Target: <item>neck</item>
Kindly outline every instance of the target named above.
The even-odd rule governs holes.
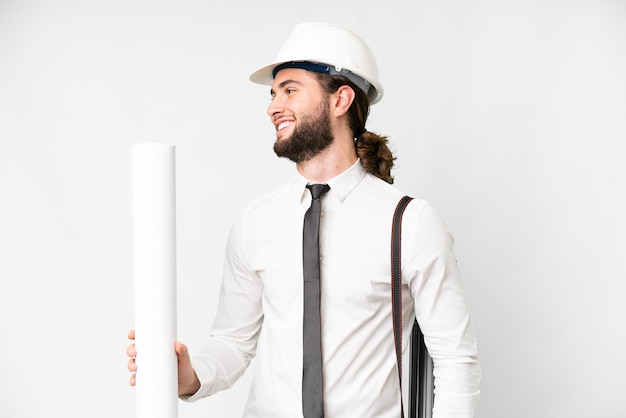
[[[342,173],[351,167],[357,160],[357,156],[353,140],[349,134],[342,137],[336,137],[332,144],[318,155],[309,160],[301,162],[296,165],[298,171],[302,176],[311,181],[320,183],[324,183]]]

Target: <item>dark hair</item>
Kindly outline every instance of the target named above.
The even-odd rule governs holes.
[[[355,145],[356,151],[365,170],[391,184],[393,183],[393,178],[391,174],[395,158],[387,145],[387,137],[366,130],[365,126],[369,113],[369,101],[365,92],[346,77],[341,75],[331,75],[314,72],[324,91],[329,94],[335,93],[342,85],[347,85],[353,89],[355,93],[354,101],[349,109],[350,127],[356,140]]]

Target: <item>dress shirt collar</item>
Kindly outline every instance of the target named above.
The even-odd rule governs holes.
[[[331,189],[330,195],[342,202],[356,187],[365,176],[366,172],[358,158],[357,161],[350,168],[329,180],[327,182]],[[294,193],[301,203],[306,195],[306,185],[316,183],[307,179],[298,172],[296,174],[292,180],[292,184]]]

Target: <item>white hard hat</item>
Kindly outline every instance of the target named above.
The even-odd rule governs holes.
[[[338,25],[328,23],[309,22],[298,24],[279,52],[275,62],[262,68],[251,74],[250,80],[258,84],[271,85],[276,72],[283,68],[303,68],[319,72],[344,75],[365,91],[371,104],[378,102],[383,96],[383,89],[378,79],[378,67],[374,56],[372,52],[362,39],[352,32]]]

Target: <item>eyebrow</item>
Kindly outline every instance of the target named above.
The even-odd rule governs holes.
[[[291,79],[287,79],[279,84],[276,88],[281,89],[290,84],[295,84],[301,86],[305,85],[304,84],[298,81]],[[272,97],[275,93],[274,89],[270,89],[270,95],[272,95]]]

